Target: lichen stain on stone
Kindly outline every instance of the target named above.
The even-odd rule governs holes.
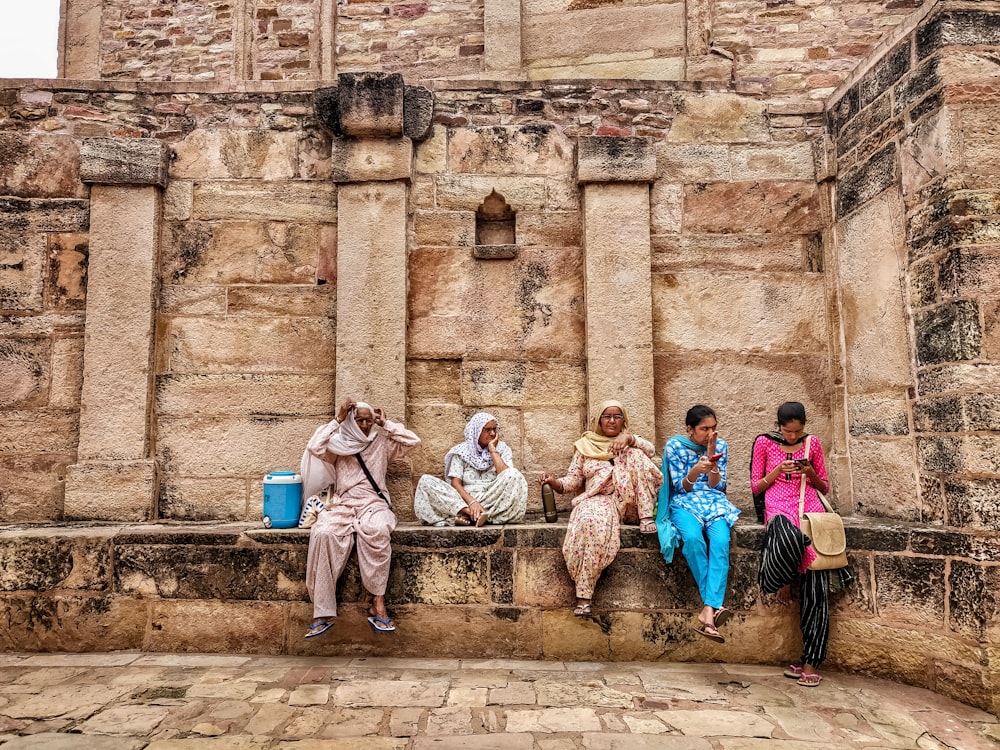
[[[543,327],[550,326],[553,311],[551,305],[540,302],[537,298],[537,293],[549,284],[549,271],[542,263],[527,263],[519,270],[521,278],[517,294],[518,306],[522,312],[522,333],[526,336],[531,335],[536,323],[540,322]]]
[[[669,620],[660,614],[653,613],[644,616],[641,637],[647,642],[662,646],[667,643],[681,641],[686,633],[686,626],[674,620]]]
[[[176,252],[175,266],[171,274],[171,278],[174,283],[180,283],[195,268],[203,263],[204,254],[212,242],[213,234],[211,227],[197,223],[188,223],[188,224],[172,227]]]
[[[624,5],[623,0],[573,0],[567,7],[568,11],[579,10],[592,9],[601,7],[618,6]]]
[[[266,134],[260,131],[252,131],[240,138],[231,133],[226,133],[226,138],[220,149],[220,159],[230,172],[230,176],[234,178],[245,178],[259,173],[267,157],[269,149],[269,140]]]

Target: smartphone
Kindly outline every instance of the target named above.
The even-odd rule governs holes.
[[[714,463],[714,462],[718,462],[723,456],[724,454],[721,452],[709,457],[709,460]]]
[[[803,458],[801,459],[795,459],[794,461],[799,467],[804,468],[810,464],[809,460]]]

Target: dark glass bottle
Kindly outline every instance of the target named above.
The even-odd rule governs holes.
[[[547,483],[542,485],[541,491],[543,504],[544,517],[546,522],[551,523],[557,521],[558,515],[555,503],[554,492],[550,484]]]

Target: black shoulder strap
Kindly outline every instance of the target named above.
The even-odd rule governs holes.
[[[361,467],[366,477],[379,497],[388,504],[391,505],[388,499],[375,481],[360,453],[354,454],[354,455]]]

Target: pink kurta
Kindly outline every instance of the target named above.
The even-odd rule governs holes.
[[[765,525],[774,516],[779,514],[787,517],[796,527],[801,527],[798,509],[802,474],[798,472],[789,475],[779,474],[777,479],[765,492]],[[758,494],[758,485],[766,474],[770,473],[776,466],[789,459],[800,459],[806,457],[804,444],[792,454],[787,453],[786,448],[765,437],[761,437],[755,442],[751,465],[751,486],[753,494]],[[825,484],[828,480],[823,453],[819,439],[810,434],[810,453],[809,458],[818,476]],[[805,485],[804,512],[824,512],[825,509],[807,477]],[[817,555],[810,545],[806,550],[799,572],[805,572]]]
[[[337,616],[336,584],[347,562],[356,534],[359,565],[362,583],[372,595],[384,595],[387,585],[391,556],[390,536],[397,519],[388,504],[377,495],[354,456],[338,456],[328,452],[323,457],[332,467],[335,473],[334,494],[340,502],[320,513],[311,530],[307,562],[306,585],[314,605],[314,618]],[[386,420],[376,437],[361,454],[373,477],[388,498],[385,482],[386,472],[390,462],[403,456],[421,441],[417,436],[400,424]],[[326,436],[332,436],[337,428],[334,421]],[[319,452],[310,440],[310,452]]]
[[[662,473],[650,459],[654,452],[652,444],[636,435],[636,446],[628,449],[615,459],[614,465],[605,460],[586,458],[579,451],[575,453],[566,476],[561,479],[565,493],[584,491],[574,499],[563,548],[567,568],[576,585],[576,596],[581,599],[591,599],[600,574],[614,559],[620,547],[620,524],[630,503],[637,507],[639,517],[653,517],[658,488],[662,482]]]

